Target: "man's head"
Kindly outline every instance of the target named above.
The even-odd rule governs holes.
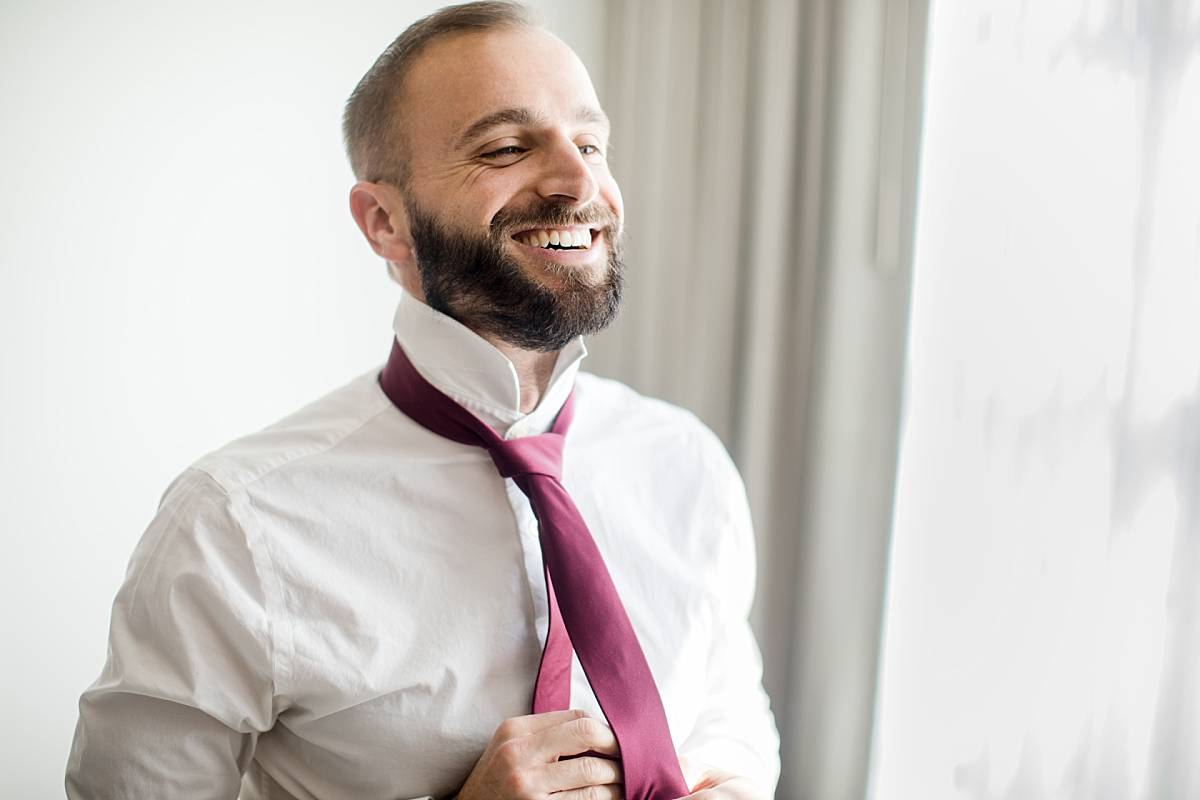
[[[600,330],[615,316],[621,293],[620,233],[623,211],[620,192],[607,167],[608,125],[584,66],[566,44],[534,24],[527,11],[517,4],[490,2],[446,8],[414,24],[388,48],[356,88],[347,105],[344,124],[347,148],[358,181],[351,193],[351,210],[364,234],[406,289],[480,333],[531,350],[556,351],[575,336]]]

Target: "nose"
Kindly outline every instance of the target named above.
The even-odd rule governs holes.
[[[543,168],[539,176],[537,187],[538,194],[548,199],[570,200],[576,205],[586,205],[597,198],[599,191],[599,184],[592,170],[592,166],[586,160],[575,143],[567,139],[563,139],[546,150]]]

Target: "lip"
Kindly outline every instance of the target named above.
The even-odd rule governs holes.
[[[603,254],[603,250],[607,245],[603,230],[593,229],[593,237],[591,246],[585,250],[553,250],[527,245],[509,237],[510,241],[522,251],[540,258],[560,264],[577,266],[590,264]]]

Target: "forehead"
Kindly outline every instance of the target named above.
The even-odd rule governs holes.
[[[405,128],[415,156],[428,146],[450,149],[459,135],[481,117],[506,108],[525,108],[547,121],[569,123],[577,119],[581,108],[599,109],[599,103],[585,67],[572,50],[558,38],[543,30],[518,28],[459,35],[432,43],[415,61],[404,86]]]

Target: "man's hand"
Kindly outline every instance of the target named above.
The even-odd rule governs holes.
[[[507,719],[501,723],[458,795],[456,800],[532,800],[557,792],[556,800],[621,800],[623,776],[620,762],[594,756],[585,756],[559,761],[559,756],[572,756],[590,751],[615,756],[619,755],[618,743],[610,727],[603,721],[590,717],[583,710],[573,709]]]
[[[762,790],[748,779],[695,762],[691,762],[682,755],[679,759],[683,773],[692,793],[678,800],[767,800]]]

